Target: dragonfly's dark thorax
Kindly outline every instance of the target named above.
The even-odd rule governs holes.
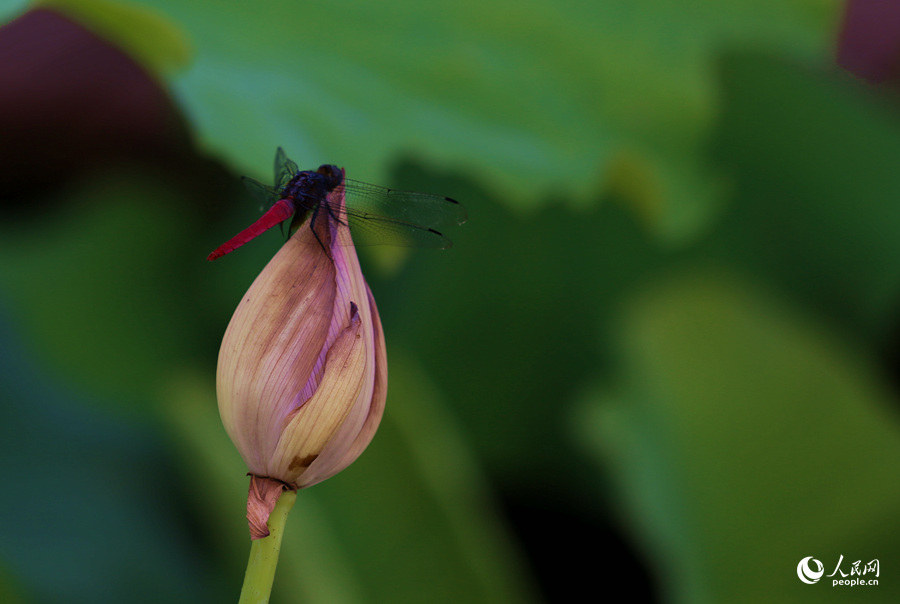
[[[284,198],[289,198],[306,208],[313,208],[326,198],[327,194],[340,185],[343,179],[343,175],[340,169],[332,165],[323,165],[316,171],[299,171],[283,188],[281,192]]]

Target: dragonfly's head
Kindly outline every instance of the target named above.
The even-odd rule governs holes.
[[[335,165],[325,164],[319,167],[317,171],[320,174],[326,177],[326,188],[329,192],[341,184],[343,180],[343,171]]]

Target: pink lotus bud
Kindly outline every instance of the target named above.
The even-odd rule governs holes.
[[[217,368],[217,393],[222,422],[253,476],[248,511],[253,539],[268,535],[265,522],[282,488],[295,489],[307,487],[333,476],[354,461],[370,442],[379,424],[385,404],[387,381],[386,353],[383,332],[375,302],[363,276],[348,227],[322,210],[311,225],[304,225],[283,245],[250,287],[237,308],[223,338]],[[343,184],[327,195],[330,205],[343,208]]]

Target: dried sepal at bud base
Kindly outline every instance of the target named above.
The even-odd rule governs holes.
[[[267,525],[269,517],[281,495],[289,486],[282,482],[274,479],[258,477],[250,474],[251,478],[247,506],[247,517],[252,540],[267,537],[270,532]]]
[[[316,216],[314,230],[305,224],[289,239],[252,284],[234,314],[223,339],[216,376],[220,414],[226,429],[254,477],[272,479],[292,489],[304,488],[334,475],[354,461],[369,443],[381,419],[386,396],[387,370],[383,331],[375,303],[363,276],[347,226],[324,212]],[[338,187],[328,195],[331,204],[343,204],[343,186]]]

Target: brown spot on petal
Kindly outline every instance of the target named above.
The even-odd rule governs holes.
[[[312,454],[314,455],[309,455],[302,458],[298,456],[294,457],[290,463],[288,467],[289,470],[305,469],[310,466],[314,460],[318,457],[318,454]]]

